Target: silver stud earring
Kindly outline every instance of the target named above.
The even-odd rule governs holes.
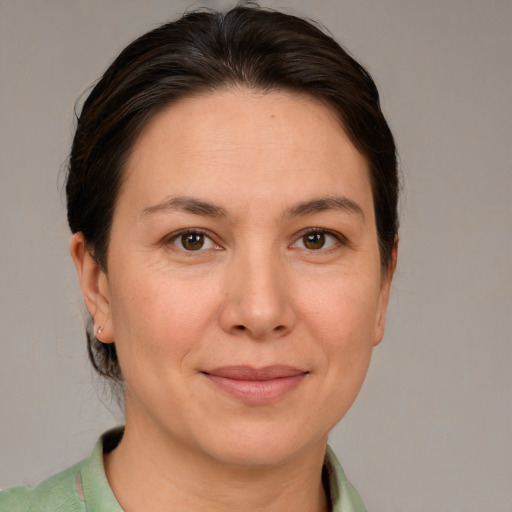
[[[102,333],[103,329],[104,329],[103,326],[99,326],[98,330],[97,328],[97,333],[98,335]]]

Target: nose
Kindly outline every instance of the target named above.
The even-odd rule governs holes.
[[[253,255],[238,260],[231,265],[226,278],[226,294],[220,315],[221,328],[230,334],[238,336],[244,336],[257,340],[274,339],[284,336],[293,330],[296,323],[296,317],[290,295],[290,288],[283,263],[269,255]]]

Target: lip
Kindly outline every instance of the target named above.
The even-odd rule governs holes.
[[[248,366],[234,366],[218,368],[202,372],[213,384],[224,392],[247,403],[260,404],[270,403],[278,400],[299,386],[308,372],[294,367],[278,365],[256,368]]]

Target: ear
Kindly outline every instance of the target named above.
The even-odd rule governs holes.
[[[381,288],[379,296],[379,301],[376,321],[375,332],[374,346],[378,345],[382,340],[384,334],[387,308],[388,306],[392,282],[397,263],[398,249],[398,236],[396,236],[394,242],[390,257],[390,261],[388,267],[382,270]]]
[[[111,312],[107,276],[92,256],[86,246],[82,232],[73,234],[70,245],[70,253],[78,273],[79,282],[86,306],[94,322],[94,335],[104,343],[111,343],[114,341],[111,320]]]

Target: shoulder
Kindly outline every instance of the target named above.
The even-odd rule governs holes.
[[[36,487],[16,487],[0,492],[0,512],[84,512],[85,508],[79,492],[81,482],[80,481],[81,467],[85,462],[81,462],[51,477],[40,484]]]
[[[122,511],[111,490],[106,477],[103,464],[103,452],[113,449],[122,437],[123,429],[118,428],[105,433],[97,442],[90,457],[51,477],[35,487],[16,487],[0,492],[0,512],[122,512]]]

